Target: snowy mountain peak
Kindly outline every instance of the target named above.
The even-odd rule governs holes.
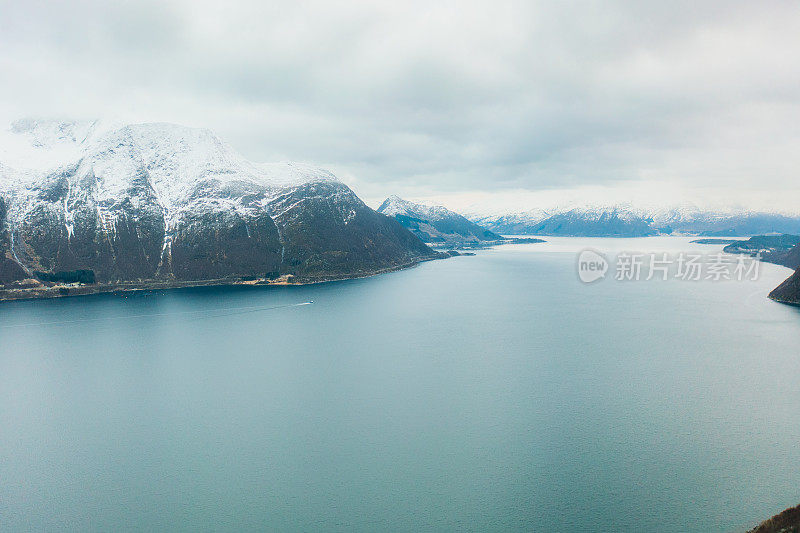
[[[378,207],[377,211],[388,216],[393,216],[397,214],[405,215],[411,206],[412,204],[395,195],[391,195]]]
[[[537,209],[528,211],[470,217],[473,221],[499,233],[514,234],[588,236],[642,236],[660,234],[696,234],[713,236],[746,235],[777,233],[800,233],[800,216],[775,212],[763,212],[734,209],[704,210],[693,204],[686,202],[675,206],[656,209],[643,208],[624,203],[605,205],[572,205],[544,210]]]
[[[395,195],[391,195],[384,201],[378,209],[379,212],[389,216],[403,215],[415,218],[420,218],[431,221],[436,221],[455,216],[461,216],[456,213],[442,206],[430,206],[405,200]]]
[[[96,179],[100,197],[114,197],[131,186],[142,172],[146,173],[155,191],[167,206],[183,201],[198,187],[210,182],[223,186],[233,183],[248,183],[262,189],[277,190],[319,181],[336,181],[335,176],[327,171],[301,163],[258,164],[244,158],[211,131],[167,123],[150,123],[118,125],[94,121],[88,122],[23,119],[13,123],[10,129],[0,134],[0,185],[14,183],[28,187],[60,169],[78,167],[75,179]]]

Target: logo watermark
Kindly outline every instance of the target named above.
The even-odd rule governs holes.
[[[592,283],[605,279],[607,275],[617,281],[631,281],[668,280],[673,279],[685,281],[753,281],[759,278],[760,253],[753,256],[718,253],[714,254],[705,254],[681,252],[676,254],[665,253],[620,252],[611,260],[605,255],[595,250],[585,249],[577,255],[577,268],[579,280],[585,283]]]
[[[600,280],[604,278],[609,269],[609,263],[606,257],[602,254],[594,250],[587,249],[580,252],[577,265],[578,269],[578,275],[581,281],[585,283],[592,283]]]

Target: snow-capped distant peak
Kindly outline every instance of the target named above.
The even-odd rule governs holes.
[[[422,218],[426,220],[435,221],[454,216],[461,216],[453,212],[442,206],[430,206],[405,200],[395,195],[391,195],[385,200],[378,209],[379,212],[389,216],[403,215],[418,218]]]
[[[407,213],[412,204],[395,195],[391,195],[385,200],[377,210],[382,213],[388,216],[393,216],[399,214],[403,215]]]

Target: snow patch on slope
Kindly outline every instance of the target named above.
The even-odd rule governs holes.
[[[289,162],[266,164],[254,163],[244,158],[210,131],[165,123],[134,124],[121,126],[98,121],[86,122],[48,121],[25,119],[13,123],[10,129],[0,133],[0,191],[11,197],[14,203],[30,204],[30,194],[37,184],[49,181],[57,174],[65,174],[70,189],[78,180],[94,181],[93,193],[104,224],[113,227],[113,215],[104,212],[103,206],[109,206],[146,180],[164,211],[167,225],[171,226],[178,212],[205,199],[204,190],[228,191],[232,203],[238,203],[245,194],[256,193],[265,198],[273,197],[288,189],[319,181],[338,181],[330,172],[306,164]],[[65,221],[69,221],[69,193],[63,207]]]

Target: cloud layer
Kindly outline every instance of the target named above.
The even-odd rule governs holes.
[[[169,121],[211,128],[253,160],[296,159],[327,165],[350,181],[361,195],[376,198],[391,192],[419,197],[494,190],[537,190],[608,186],[624,191],[628,184],[668,185],[671,189],[736,190],[742,198],[772,190],[783,200],[800,201],[797,173],[800,163],[800,5],[796,1],[556,2],[354,2],[230,3],[220,2],[14,2],[0,2],[0,116],[6,123],[21,116],[115,117],[132,121]]]

